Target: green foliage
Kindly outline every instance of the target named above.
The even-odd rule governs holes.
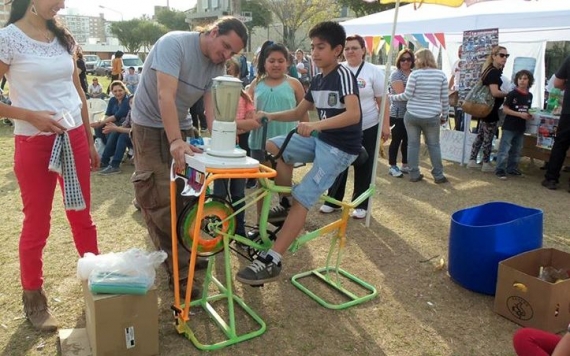
[[[337,0],[341,6],[345,6],[349,8],[354,12],[357,17],[359,17],[375,13],[394,8],[396,6],[393,4],[389,4],[383,5],[378,1],[372,2],[368,2],[361,0]]]
[[[168,32],[168,28],[165,25],[150,21],[142,21],[136,29],[136,31],[139,35],[141,39],[144,46],[149,49],[155,44],[158,39]]]
[[[245,23],[246,27],[250,30],[256,27],[267,27],[271,24],[272,20],[272,15],[271,11],[267,7],[267,0],[246,0],[242,2],[241,7],[242,12],[246,12],[248,11],[252,13],[252,21]]]
[[[111,26],[111,33],[118,38],[120,44],[124,46],[129,53],[138,53],[142,47],[150,48],[158,39],[168,31],[167,27],[165,25],[157,23],[147,18],[143,17],[144,18],[129,20],[128,21],[114,22]]]
[[[327,0],[266,0],[268,9],[272,11],[278,21],[283,24],[282,31],[276,30],[281,34],[283,38],[282,42],[291,50],[297,48],[300,42],[306,38],[306,34],[302,39],[297,39],[297,31],[301,29],[306,29],[319,22],[336,18],[340,12],[340,7],[338,3]]]
[[[170,31],[176,30],[185,31],[189,30],[189,25],[186,21],[186,14],[182,11],[165,9],[160,11],[156,15],[156,19],[159,23],[163,25]]]
[[[135,30],[140,24],[142,20],[138,19],[132,19],[132,20],[116,22],[112,23],[110,29],[111,33],[119,40],[119,43],[125,47],[129,53],[137,53],[143,45],[143,40],[140,36]]]
[[[267,27],[271,24],[272,20],[272,13],[268,8],[266,0],[246,0],[242,2],[241,7],[242,12],[252,12],[252,21],[245,23],[246,27],[247,27],[249,36],[251,37],[251,32],[254,27]],[[251,52],[251,41],[248,41],[248,52]]]

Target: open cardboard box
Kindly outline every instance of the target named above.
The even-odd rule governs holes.
[[[506,318],[522,326],[536,328],[555,333],[565,330],[570,322],[570,278],[554,284],[538,279],[540,267],[552,266],[557,269],[570,270],[570,254],[551,248],[542,248],[520,254],[500,262],[499,264],[497,284],[494,306],[494,311]],[[525,287],[517,286],[513,286],[517,283],[521,284]]]

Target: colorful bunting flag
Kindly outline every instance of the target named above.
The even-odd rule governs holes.
[[[446,47],[445,41],[445,37],[444,33],[436,33],[434,34],[437,39],[441,45],[445,50]]]

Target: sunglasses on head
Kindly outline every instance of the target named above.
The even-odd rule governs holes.
[[[498,53],[498,55],[502,58],[509,58],[510,54]]]
[[[409,57],[402,57],[400,60],[400,62],[413,62],[413,58]]]

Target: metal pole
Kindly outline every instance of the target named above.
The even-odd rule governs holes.
[[[381,140],[383,123],[386,105],[386,100],[388,100],[388,85],[391,72],[393,45],[392,45],[396,30],[399,8],[400,4],[400,0],[396,0],[392,32],[391,35],[391,39],[392,43],[389,44],[388,58],[386,62],[385,72],[384,87],[385,88],[382,99],[380,110],[380,116],[377,140],[376,141],[376,146],[374,154],[374,160],[371,185],[375,187],[379,151]],[[370,226],[371,211],[373,195],[368,200],[367,214],[365,223],[366,227]]]

